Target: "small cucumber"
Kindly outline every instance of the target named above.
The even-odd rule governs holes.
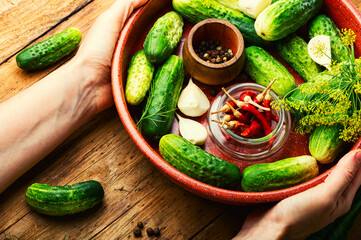
[[[323,0],[281,0],[272,4],[259,14],[255,22],[255,29],[258,35],[264,39],[269,41],[273,41],[281,39],[294,32],[300,27],[305,24],[313,17],[318,13],[322,6]]]
[[[44,68],[57,62],[64,57],[70,54],[79,44],[81,40],[82,36],[81,32],[77,28],[71,27],[55,35],[24,50],[17,55],[16,58],[17,65],[22,69],[27,70],[36,70]]]
[[[295,80],[293,77],[283,65],[269,53],[265,50],[260,47],[252,46],[245,49],[246,57],[245,70],[248,75],[255,81],[260,84],[267,87],[271,80],[275,78],[277,79],[274,83],[271,88],[273,90],[282,97],[286,95],[290,91],[296,88]]]
[[[166,161],[175,168],[185,174],[197,180],[213,186],[230,189],[235,188],[241,183],[241,177],[239,169],[236,165],[216,157],[197,146],[191,143],[187,140],[175,134],[167,134],[160,139],[159,150],[165,161]]]
[[[306,42],[300,37],[294,34],[290,34],[290,35],[276,42],[276,49],[279,55],[306,81],[310,81],[314,75],[321,71],[321,67],[312,60],[308,53],[308,46]]]
[[[300,184],[309,180],[317,176],[319,172],[319,170],[316,159],[314,157],[306,155],[302,155],[304,156],[293,157],[281,160],[271,163],[264,163],[252,165],[244,169],[242,173],[242,189],[247,192],[255,192],[270,191],[282,189],[294,186]]]
[[[52,186],[44,184],[35,183],[28,187],[25,195],[27,203],[36,211],[45,215],[60,216],[77,213],[93,207],[101,201],[104,195],[104,191],[103,188],[99,182],[92,180],[81,182],[73,185],[59,186]]]
[[[193,23],[197,23],[201,21],[209,18],[213,18],[222,19],[228,21],[234,25],[240,30],[247,45],[255,45],[262,46],[267,43],[262,38],[258,36],[255,30],[254,25],[255,20],[249,17],[241,12],[225,6],[215,0],[173,0],[172,2],[175,10],[188,20]]]
[[[341,34],[339,29],[336,24],[332,21],[333,20],[325,15],[321,14],[320,14],[311,21],[308,26],[308,30],[309,38],[311,39],[316,36],[321,35],[325,35],[330,36],[331,44],[331,52],[332,58],[333,60],[337,60],[339,62],[343,62],[349,60],[349,52],[348,47],[343,44],[341,40]]]
[[[154,72],[154,66],[150,63],[146,57],[143,48],[135,54],[131,60],[130,65],[128,69],[128,73],[125,90],[125,97],[128,103],[132,105],[137,105],[141,103],[150,87]]]
[[[151,88],[147,102],[140,121],[141,126],[145,135],[151,139],[158,140],[165,134],[169,133],[171,127],[174,119],[174,113],[183,83],[185,72],[184,64],[182,59],[175,55],[171,55],[169,59],[156,71],[153,84]]]
[[[314,129],[310,136],[309,145],[309,150],[312,156],[318,161],[323,164],[331,163],[335,160],[339,152],[343,149],[344,143],[339,137],[340,131],[340,126],[335,125],[333,126],[319,126]]]
[[[144,42],[143,46],[145,54],[150,62],[155,63],[159,63],[167,59],[171,54],[174,49],[177,45],[182,36],[184,23],[182,18],[176,11],[172,11],[167,13],[158,19],[148,33]]]

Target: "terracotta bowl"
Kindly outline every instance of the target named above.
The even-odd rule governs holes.
[[[210,85],[219,85],[224,84],[233,80],[237,77],[242,70],[245,62],[244,41],[241,32],[232,24],[227,21],[218,19],[206,19],[196,24],[189,33],[183,48],[183,58],[186,69],[193,78],[203,83]],[[211,40],[218,41],[233,51],[234,55],[230,60],[220,64],[210,63],[207,62],[202,59],[196,54],[195,49],[201,40]]]
[[[150,0],[145,6],[135,12],[127,22],[119,37],[119,40],[114,53],[112,65],[112,85],[115,104],[121,120],[124,126],[135,143],[155,167],[171,180],[183,188],[193,193],[205,198],[224,203],[240,205],[253,205],[261,203],[273,202],[281,200],[290,196],[306,190],[322,182],[332,170],[332,165],[325,165],[319,176],[305,183],[289,188],[277,191],[254,193],[250,193],[239,191],[222,189],[211,186],[188,177],[171,166],[163,160],[159,153],[157,143],[149,141],[138,131],[135,124],[142,109],[136,107],[128,106],[124,96],[124,90],[128,67],[132,56],[141,48],[146,35],[149,30],[157,18],[169,11],[173,10],[172,5],[170,0]],[[357,35],[355,46],[355,53],[358,58],[361,52],[361,15],[353,3],[348,0],[324,0],[324,6],[322,12],[331,17],[340,28],[350,28],[354,30]],[[300,144],[300,139],[295,139],[282,152],[282,154],[292,156],[292,149],[296,149],[305,148],[301,151],[308,151],[307,142]],[[182,39],[177,48],[173,54],[181,56],[183,45],[190,31],[194,25],[186,21]],[[206,85],[196,82],[204,91],[212,102],[214,98],[212,92],[221,90],[219,87]],[[222,157],[220,153],[216,151],[209,137],[204,146],[205,150],[210,152],[215,155]],[[179,134],[177,121],[174,121],[172,128],[172,133]],[[245,75],[241,75],[234,81],[252,81],[249,79],[244,79]],[[207,117],[198,118],[196,119],[206,126]],[[361,139],[353,146],[360,149]],[[288,67],[289,71],[298,79],[297,74]],[[237,162],[241,170],[246,164]],[[290,139],[295,134],[291,132]],[[232,80],[229,84],[235,83]]]

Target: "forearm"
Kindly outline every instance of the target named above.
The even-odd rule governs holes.
[[[0,193],[16,179],[28,170],[58,145],[77,128],[95,113],[95,107],[92,100],[93,96],[92,87],[85,79],[86,78],[77,62],[73,61],[49,75],[24,91],[5,102],[0,105],[0,162],[3,168],[0,174]]]

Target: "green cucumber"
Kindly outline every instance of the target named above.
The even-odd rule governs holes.
[[[196,23],[209,18],[213,18],[222,19],[228,21],[234,25],[240,30],[247,45],[256,45],[263,46],[266,42],[261,38],[257,34],[254,28],[254,24],[255,20],[249,17],[241,12],[225,6],[215,0],[174,0],[172,1],[174,9],[191,22]]]
[[[313,17],[318,13],[322,6],[323,0],[281,0],[272,4],[259,14],[255,22],[255,28],[258,35],[264,39],[269,41],[273,41],[281,39],[294,32],[303,25],[305,24]]]
[[[321,67],[316,63],[312,60],[308,53],[308,46],[304,39],[294,34],[290,34],[289,36],[276,42],[276,49],[279,55],[299,74],[306,82],[311,80],[313,76],[321,71]]]
[[[319,162],[323,164],[331,163],[335,160],[340,151],[343,149],[344,143],[340,138],[340,126],[336,125],[331,126],[316,126],[310,136],[309,143],[309,150],[312,156]]]
[[[145,135],[149,138],[154,140],[158,140],[165,134],[169,133],[171,127],[174,119],[174,114],[184,79],[185,71],[183,60],[177,56],[171,55],[169,59],[158,69],[155,75],[153,84],[151,88],[143,114],[140,121],[141,126]]]
[[[150,62],[154,63],[158,63],[162,62],[168,58],[171,54],[174,49],[177,45],[182,36],[184,23],[182,18],[176,11],[172,11],[167,13],[158,19],[148,33],[144,42],[143,46],[145,54]]]
[[[79,44],[81,40],[82,36],[81,32],[77,28],[71,27],[53,36],[26,49],[21,52],[16,56],[16,61],[19,68],[26,70],[37,70],[51,65],[57,62],[64,57],[70,54]]]
[[[304,156],[293,157],[281,160],[271,163],[264,163],[252,165],[244,169],[242,173],[242,189],[247,192],[257,192],[270,191],[282,189],[294,186],[305,182],[317,176],[319,172],[319,170],[316,159],[314,157],[306,155],[302,155]]]
[[[316,93],[315,93],[317,88],[319,88],[319,85],[313,83],[315,83],[324,81],[328,82],[332,82],[331,80],[334,76],[327,70],[321,72],[316,74],[307,82],[302,84],[292,92],[288,99],[291,100],[296,100],[301,101],[303,100],[310,101],[313,99],[317,99],[320,95]],[[303,89],[307,89],[309,91],[301,91],[299,87],[302,86]]]
[[[218,187],[230,189],[235,188],[241,183],[241,177],[239,169],[235,164],[226,161],[214,156],[211,154],[203,150],[199,147],[191,143],[187,140],[175,134],[167,134],[160,139],[159,146],[159,150],[165,161],[166,161],[175,168],[188,176],[207,184]]]
[[[73,185],[59,186],[52,186],[44,184],[35,183],[28,187],[25,195],[27,203],[29,204],[31,208],[40,213],[53,216],[60,216],[77,213],[91,208],[100,203],[104,195],[104,191],[103,188],[99,182],[92,180],[81,182]]]
[[[260,84],[267,87],[271,80],[275,78],[277,79],[274,83],[271,88],[273,90],[282,97],[286,95],[290,91],[296,88],[295,80],[293,77],[283,65],[269,53],[265,50],[260,47],[252,46],[245,49],[246,57],[245,70],[248,75],[255,81]]]
[[[137,105],[141,103],[150,87],[154,72],[154,66],[147,59],[143,49],[137,52],[132,58],[128,69],[128,73],[125,90],[125,97],[128,103],[132,105]]]
[[[308,30],[309,38],[311,39],[316,36],[321,35],[325,35],[330,36],[331,44],[331,51],[332,59],[337,61],[339,62],[343,62],[349,60],[349,51],[348,47],[343,44],[341,40],[341,34],[339,29],[336,24],[332,21],[332,19],[322,14],[320,14],[311,21],[308,26]]]

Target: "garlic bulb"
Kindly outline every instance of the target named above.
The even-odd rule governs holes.
[[[317,63],[327,68],[328,68],[331,63],[331,48],[330,37],[326,35],[319,35],[314,37],[309,41],[308,46],[308,53],[312,59],[313,60]]]
[[[201,116],[202,115],[207,112],[210,106],[210,103],[207,97],[204,93],[197,85],[193,83],[192,79],[190,79],[188,84],[182,91],[178,100],[177,106],[182,113],[188,116],[195,117]]]
[[[186,139],[192,143],[196,145],[203,145],[207,137],[207,131],[206,129],[203,125],[196,121],[189,119],[184,118],[176,114],[177,117],[179,121],[179,130],[182,137]]]

